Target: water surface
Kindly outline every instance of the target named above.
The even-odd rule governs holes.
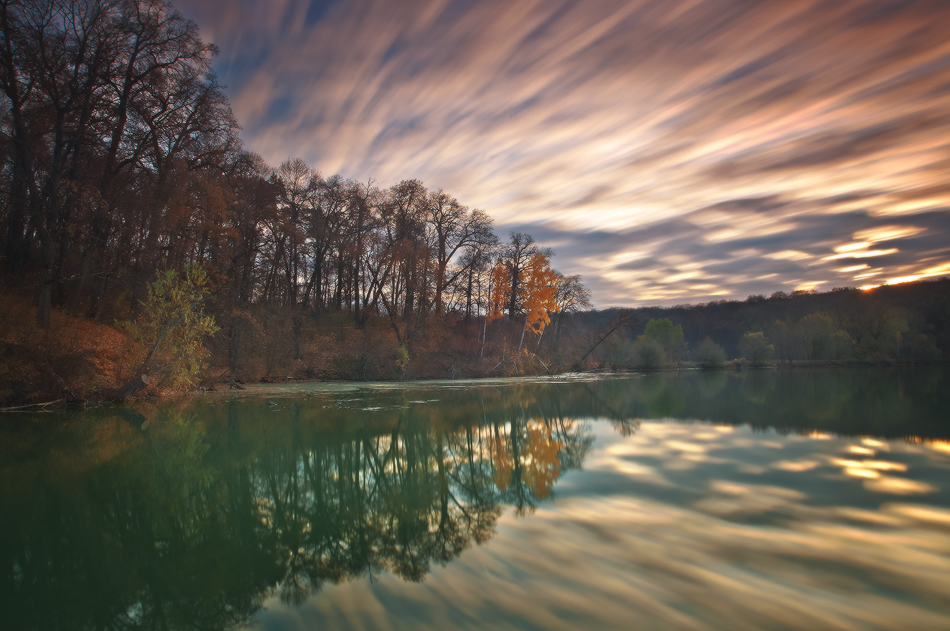
[[[157,407],[103,410],[74,416],[9,416],[0,435],[0,605],[9,629],[436,629],[459,628],[556,629],[950,629],[950,385],[945,367],[787,370],[607,376],[600,378],[424,384],[302,384],[238,398],[208,398]]]

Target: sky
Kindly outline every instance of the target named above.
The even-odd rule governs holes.
[[[597,307],[690,304],[784,291],[861,287],[950,275],[950,1],[936,0],[228,0],[171,0],[221,50],[214,67],[243,129],[244,144],[274,165],[298,156],[323,173],[387,186],[412,178],[491,214],[500,238],[521,230],[557,252],[552,264],[564,274],[580,274]]]

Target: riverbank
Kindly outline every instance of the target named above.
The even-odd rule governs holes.
[[[616,332],[616,343],[602,345],[594,355],[586,351],[592,341],[580,333],[559,336],[557,344],[534,353],[506,351],[511,339],[518,341],[517,331],[501,322],[483,350],[477,326],[447,319],[430,323],[428,334],[417,336],[410,355],[398,341],[387,319],[371,317],[362,329],[340,314],[327,314],[319,319],[309,318],[303,326],[301,359],[294,359],[293,345],[273,346],[276,333],[242,338],[246,352],[238,359],[231,348],[235,338],[225,329],[205,341],[210,364],[191,393],[163,389],[162,367],[152,370],[151,384],[135,397],[149,399],[200,395],[213,392],[267,396],[273,386],[282,390],[286,384],[302,384],[389,383],[485,380],[517,377],[540,378],[568,374],[620,370],[641,371],[631,353],[635,331]],[[48,330],[35,327],[35,307],[20,296],[0,294],[0,409],[33,406],[48,408],[100,403],[114,398],[115,391],[135,377],[145,352],[118,327],[54,310]],[[895,359],[849,359],[831,360],[800,360],[768,363],[774,367],[842,366],[880,366],[919,363]],[[642,372],[701,369],[699,362],[680,361]],[[717,365],[713,370],[762,369],[741,358]],[[585,358],[581,367],[575,364],[578,357]]]

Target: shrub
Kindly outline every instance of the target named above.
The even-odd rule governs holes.
[[[192,264],[180,274],[173,270],[156,272],[156,279],[148,285],[148,296],[143,305],[142,314],[138,319],[125,325],[126,330],[134,340],[140,344],[144,357],[141,368],[147,371],[153,356],[162,358],[162,370],[169,386],[176,389],[186,389],[191,387],[199,380],[200,374],[206,365],[208,353],[201,343],[203,338],[214,334],[218,328],[213,317],[205,313],[203,304],[209,295],[207,275],[201,267]]]
[[[663,367],[666,363],[666,357],[662,345],[656,340],[651,337],[640,336],[633,347],[633,364],[636,368],[647,369],[654,369]]]
[[[726,356],[725,351],[708,337],[700,344],[697,350],[696,356],[701,368],[706,369],[710,369],[719,368],[723,366],[726,360]]]
[[[667,318],[656,320],[651,319],[646,325],[643,337],[651,338],[660,344],[665,356],[669,358],[678,360],[682,357],[686,349],[686,345],[684,337],[684,333],[681,325],[674,326],[671,320]]]
[[[749,332],[744,335],[740,342],[739,347],[740,352],[745,359],[753,366],[762,366],[769,363],[774,353],[774,348],[762,332]]]

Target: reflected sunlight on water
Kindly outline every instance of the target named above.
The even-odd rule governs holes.
[[[306,621],[319,620],[330,627],[401,629],[421,628],[619,629],[640,628],[687,629],[945,629],[950,621],[950,533],[949,508],[880,500],[875,494],[943,493],[936,485],[913,479],[915,474],[949,480],[950,460],[939,452],[908,443],[807,436],[786,437],[737,427],[718,433],[702,425],[643,421],[635,435],[621,437],[605,424],[594,424],[596,442],[581,471],[570,472],[559,483],[555,500],[539,507],[530,517],[502,516],[496,537],[487,544],[468,551],[454,564],[433,570],[422,585],[407,584],[388,576],[329,588],[294,613],[271,601],[259,628],[302,628]],[[844,455],[858,453],[871,458],[883,451],[895,460],[848,460]],[[855,452],[855,442],[874,448]],[[856,470],[875,473],[869,481]]]

